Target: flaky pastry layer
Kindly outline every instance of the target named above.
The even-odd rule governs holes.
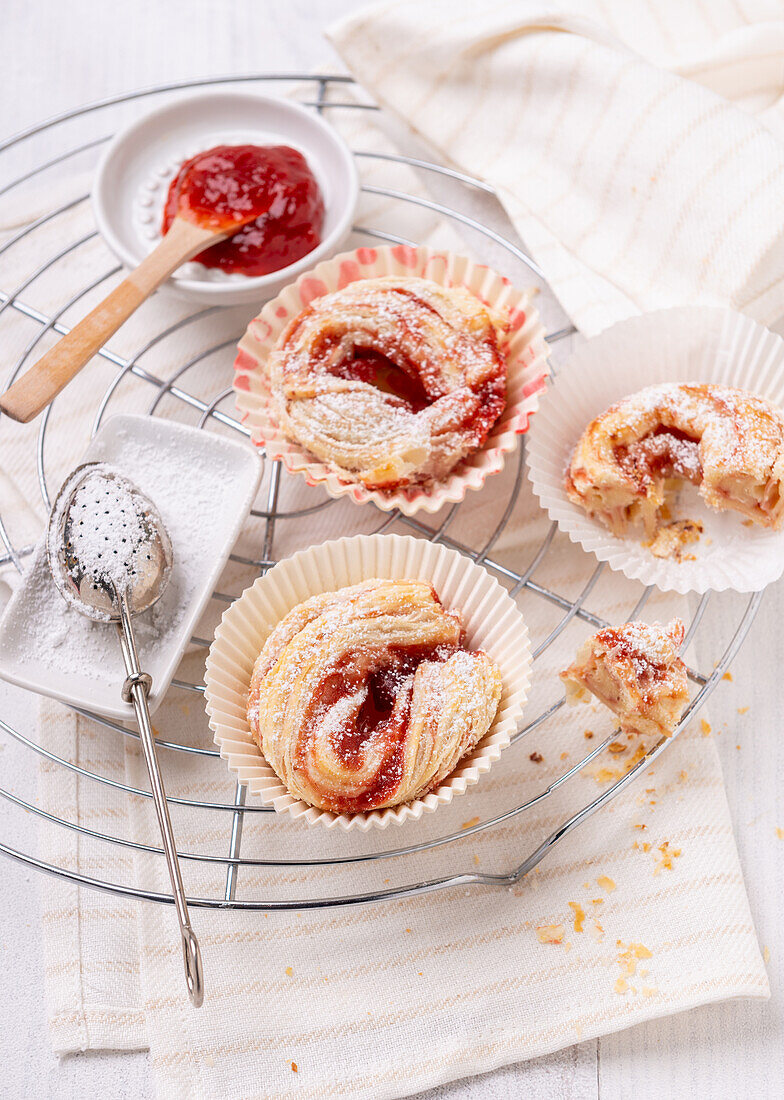
[[[423,582],[374,579],[308,599],[286,615],[268,637],[253,669],[248,700],[248,718],[253,736],[267,760],[292,795],[316,807],[339,813],[362,812],[412,801],[438,785],[491,729],[503,686],[498,668],[485,653],[465,650],[460,616],[444,610],[431,586]]]

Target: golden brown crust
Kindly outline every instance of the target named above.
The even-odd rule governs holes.
[[[488,308],[464,287],[446,288],[423,278],[388,277],[358,281],[314,300],[284,329],[267,363],[274,404],[285,433],[344,477],[382,491],[442,479],[463,459],[479,448],[506,405],[506,363],[500,344],[508,329],[508,320]]]
[[[588,425],[574,450],[565,478],[568,496],[620,537],[632,526],[641,522],[649,539],[654,539],[665,516],[665,499],[673,479],[688,480],[696,484],[705,503],[718,510],[736,510],[760,526],[778,530],[784,522],[784,416],[774,405],[753,394],[723,386],[673,383],[649,387],[614,404]]]
[[[501,677],[496,665],[485,653],[464,650],[460,617],[444,610],[431,586],[420,581],[373,580],[311,598],[290,611],[269,635],[253,669],[248,700],[248,718],[253,736],[265,757],[291,794],[314,806],[338,813],[362,812],[412,801],[438,785],[490,730],[501,694]]]

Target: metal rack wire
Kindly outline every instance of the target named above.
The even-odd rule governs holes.
[[[271,813],[271,808],[245,803],[245,789],[237,784],[234,801],[222,803],[170,796],[170,804],[228,815],[226,855],[181,851],[182,860],[225,867],[225,888],[214,896],[188,898],[191,906],[272,911],[314,909],[398,899],[455,886],[510,886],[520,881],[561,839],[615,797],[657,759],[670,742],[655,744],[628,772],[579,809],[569,815],[507,873],[494,874],[473,870],[366,892],[280,900],[236,897],[238,877],[244,867],[325,868],[401,859],[439,848],[506,823],[550,798],[609,747],[611,734],[534,796],[501,813],[463,828],[405,845],[341,855],[296,858],[257,858],[240,853],[245,816]],[[319,111],[377,111],[372,103],[327,101],[328,90],[351,82],[346,76],[311,76],[297,73],[230,76],[161,85],[89,104],[46,120],[0,143],[0,171],[12,152],[28,152],[32,163],[0,186],[0,200],[59,165],[65,167],[91,151],[98,152],[111,135],[90,138],[38,161],[31,146],[46,146],[72,122],[94,114],[101,118],[135,101],[204,86],[244,83],[276,86],[293,81],[311,91],[303,101]],[[538,660],[576,617],[598,629],[609,624],[586,605],[606,567],[599,563],[575,599],[533,579],[554,541],[554,524],[524,569],[512,569],[493,556],[494,548],[516,507],[522,484],[524,451],[521,447],[503,515],[480,547],[468,546],[449,533],[462,505],[453,505],[437,528],[396,513],[382,518],[379,533],[398,523],[415,535],[441,542],[470,556],[506,584],[513,598],[524,591],[556,608],[560,618],[546,636],[535,640],[534,658]],[[240,334],[203,348],[165,380],[141,363],[142,358],[167,338],[220,312],[214,308],[199,310],[160,330],[129,358],[104,347],[99,355],[116,370],[101,400],[91,430],[96,432],[121,382],[131,375],[150,388],[149,415],[159,415],[165,397],[194,410],[201,428],[212,419],[226,429],[248,434],[235,417],[220,406],[232,393],[226,387],[204,399],[187,388],[187,373],[210,356],[230,351]],[[61,319],[69,308],[118,272],[116,265],[88,283],[54,311],[41,310],[30,300],[36,280],[87,245],[97,234],[93,231],[62,247],[54,247],[47,260],[11,290],[0,290],[0,315],[12,309],[39,326],[5,380],[6,387],[25,369],[46,333],[66,334],[68,327]],[[234,562],[260,571],[274,566],[276,525],[330,508],[335,502],[315,494],[313,505],[287,511],[279,505],[284,474],[276,463],[270,473],[265,506],[251,513],[264,525],[260,557],[231,556]],[[418,205],[471,231],[507,254],[540,280],[544,276],[511,237],[461,210],[425,197],[368,184],[367,193]],[[0,841],[0,852],[28,866],[81,885],[132,898],[172,904],[171,895],[133,885],[90,877]],[[698,689],[680,726],[684,726],[714,689],[746,636],[762,597],[757,593],[748,600],[732,637],[709,673],[688,670]],[[162,856],[161,848],[94,829],[57,815],[1,786],[0,795],[11,805],[61,829],[136,852]],[[150,799],[150,793],[75,763],[42,746],[0,715],[1,734],[55,766],[114,789],[121,795]],[[452,186],[493,195],[486,183],[424,159],[358,151],[358,157],[395,161],[444,179]],[[15,232],[0,247],[0,259],[11,256],[30,234],[53,230],[59,217],[89,200],[85,193],[47,211]],[[12,565],[21,573],[32,546],[15,544],[5,518],[0,514],[0,566]],[[35,461],[42,502],[49,508],[51,498],[44,455],[52,407],[42,416],[37,432]],[[209,758],[214,767],[225,768],[216,749],[183,745],[159,735],[158,744],[169,751]],[[514,736],[515,743],[554,718],[563,704],[562,698],[539,712]],[[355,231],[371,239],[403,244],[414,243],[373,226],[356,225]],[[116,737],[138,736],[117,723],[84,711],[78,712]],[[700,626],[710,597],[707,593],[696,606],[687,630],[686,646]],[[198,695],[204,687],[199,683],[176,678],[170,690]],[[643,589],[629,619],[640,614],[652,590]],[[547,336],[552,344],[575,331],[567,324]],[[234,597],[217,591],[213,598],[224,605]],[[205,650],[210,641],[196,636],[193,643]]]

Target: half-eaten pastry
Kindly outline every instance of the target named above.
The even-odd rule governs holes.
[[[696,485],[704,502],[716,510],[735,510],[757,525],[778,531],[784,522],[784,415],[776,406],[749,392],[717,385],[667,383],[651,386],[616,403],[589,424],[576,445],[564,480],[568,497],[621,538],[636,525],[642,525],[651,551],[657,556],[680,557],[684,544],[695,541],[701,527],[696,520],[670,522],[666,498],[683,479]]]

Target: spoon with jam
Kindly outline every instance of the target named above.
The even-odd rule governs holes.
[[[266,274],[295,262],[318,245],[324,212],[320,190],[302,154],[286,146],[218,146],[186,160],[171,183],[165,205],[160,243],[105,299],[0,396],[0,409],[13,419],[26,423],[39,414],[139,307],[180,265],[194,258],[205,265],[253,275]]]

